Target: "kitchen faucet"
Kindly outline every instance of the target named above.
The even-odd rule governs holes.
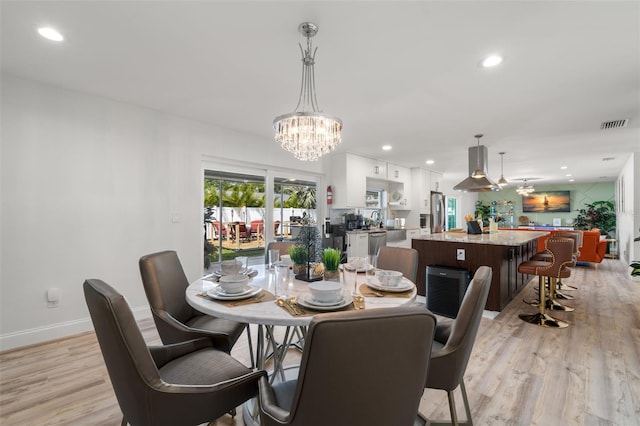
[[[376,210],[372,211],[372,212],[370,216],[372,220],[377,225],[375,226],[379,226],[381,222],[381,218],[380,211]]]

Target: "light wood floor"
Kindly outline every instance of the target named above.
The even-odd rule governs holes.
[[[536,309],[523,304],[520,297],[512,303],[495,319],[483,319],[465,378],[475,425],[640,425],[640,283],[629,280],[627,270],[618,261],[606,259],[598,268],[582,266],[574,268],[571,278],[565,282],[581,287],[570,304],[577,309],[572,313],[555,313],[557,317],[570,321],[572,325],[564,330],[545,329],[521,322],[516,315],[522,312],[532,312]],[[121,415],[93,332],[58,341],[11,351],[0,354],[0,425],[120,425]],[[448,419],[448,407],[445,392],[426,390],[422,399],[421,412],[432,419]],[[149,344],[160,344],[152,320],[144,320],[140,325]],[[232,354],[248,364],[246,339],[240,339]],[[227,415],[215,421],[215,425],[243,425],[240,414],[234,419]],[[464,419],[461,399],[457,393],[459,416]],[[533,281],[521,295],[531,296]]]

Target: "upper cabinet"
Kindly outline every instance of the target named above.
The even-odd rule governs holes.
[[[387,172],[386,179],[389,181],[401,183],[406,183],[411,182],[411,176],[409,168],[404,167],[390,163],[387,163]]]
[[[366,208],[366,177],[370,170],[371,165],[368,159],[347,153],[332,154],[331,165],[331,173],[328,180],[333,190],[333,201],[332,208],[344,209],[349,208]]]
[[[387,180],[387,163],[383,161],[368,158],[364,157],[357,157],[363,164],[365,168],[365,176],[369,178],[380,180]]]
[[[430,183],[431,191],[438,192],[442,192],[443,188],[443,175],[440,173],[434,172],[430,172]]]
[[[418,208],[420,214],[430,214],[430,194],[432,189],[431,186],[431,172],[428,170],[420,168],[414,168],[411,173],[413,186],[412,197],[413,202],[415,203],[414,208]]]
[[[395,164],[389,163],[387,165],[387,181],[389,181],[389,208],[393,210],[411,210],[411,170],[407,168]]]

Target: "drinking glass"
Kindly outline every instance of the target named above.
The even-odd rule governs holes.
[[[241,263],[241,272],[243,272],[243,273],[248,271],[248,257],[246,256],[239,256],[235,258],[235,259]]]
[[[357,270],[349,264],[343,264],[343,278],[344,286],[348,293],[354,294],[358,294],[357,279]]]
[[[370,254],[372,255],[368,255],[367,260],[366,271],[366,275],[375,275],[375,272],[377,268],[377,255],[375,254]]]
[[[278,262],[274,264],[275,272],[275,287],[274,285],[275,296],[278,297],[287,296],[288,287],[289,279],[289,267],[286,263]]]
[[[276,262],[278,262],[280,254],[279,250],[275,249],[270,249],[268,253],[269,261],[269,269],[273,269]]]

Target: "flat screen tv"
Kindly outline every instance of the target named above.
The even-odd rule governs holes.
[[[547,213],[570,212],[570,191],[537,191],[522,197],[523,212]]]

